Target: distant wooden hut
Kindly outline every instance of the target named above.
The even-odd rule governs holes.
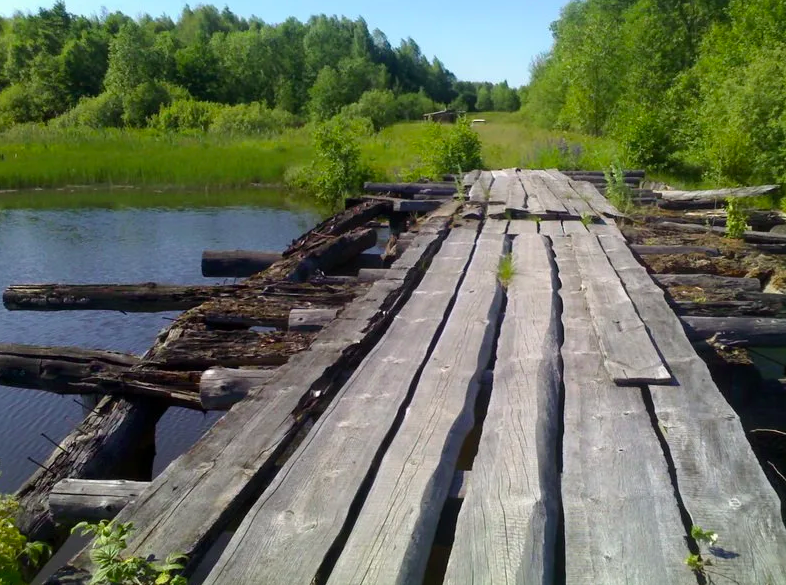
[[[423,115],[424,120],[445,123],[455,123],[459,116],[463,114],[464,112],[451,109],[447,109],[429,113]]]

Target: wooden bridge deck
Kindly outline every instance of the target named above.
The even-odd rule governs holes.
[[[250,397],[236,405],[194,448],[174,462],[141,496],[122,511],[118,520],[135,522],[129,552],[145,556],[186,552],[191,573],[217,538],[239,513],[242,520],[204,582],[211,584],[408,583],[697,583],[697,578],[683,562],[690,553],[702,551],[712,583],[786,584],[786,535],[779,500],[756,459],[737,416],[720,393],[659,288],[635,258],[611,218],[614,209],[558,173],[512,171],[481,174],[472,193],[482,192],[491,218],[447,225],[455,207],[434,215],[406,253],[365,296],[355,301],[300,354]],[[298,412],[351,349],[371,348],[310,430],[301,428]],[[89,561],[83,552],[53,582],[79,582],[88,579]],[[696,544],[690,535],[693,524],[720,535],[713,547]],[[278,470],[282,439],[299,431],[303,438]],[[504,287],[497,276],[501,256],[509,255],[514,271]],[[417,286],[408,280],[413,265],[431,262]],[[508,216],[539,215],[544,219],[494,219],[503,204]]]

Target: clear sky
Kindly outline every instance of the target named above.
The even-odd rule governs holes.
[[[365,18],[370,30],[380,28],[395,47],[402,38],[410,36],[419,44],[424,54],[430,58],[437,55],[461,80],[480,81],[508,81],[513,87],[527,83],[531,59],[539,53],[548,50],[551,45],[550,23],[558,18],[560,9],[568,0],[447,0],[344,0],[327,3],[314,0],[286,0],[254,2],[247,0],[230,0],[226,2],[189,2],[192,7],[198,4],[214,4],[220,9],[226,5],[236,14],[246,17],[255,15],[269,23],[277,23],[291,16],[304,20],[314,14],[323,13]],[[175,19],[187,2],[180,0],[65,0],[69,12],[86,15],[99,14],[103,6],[111,12],[119,10],[132,16],[148,13],[155,17],[165,13]],[[0,0],[0,15],[9,16],[15,11],[36,11],[41,6],[51,6],[55,0]]]

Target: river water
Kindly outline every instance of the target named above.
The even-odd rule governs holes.
[[[230,249],[281,250],[320,219],[317,211],[260,205],[237,207],[166,208],[139,208],[3,209],[3,197],[0,193],[0,289],[15,283],[131,283],[152,281],[177,284],[224,282],[201,277],[200,259],[203,249]],[[69,312],[10,312],[0,307],[0,342],[115,350],[140,355],[148,349],[158,332],[178,313],[133,314],[99,311]],[[44,462],[54,448],[40,433],[58,442],[82,419],[82,407],[71,397],[0,386],[0,494],[15,491],[37,468],[27,457]],[[189,447],[220,416],[171,407],[158,424],[154,473],[158,473],[173,459]]]

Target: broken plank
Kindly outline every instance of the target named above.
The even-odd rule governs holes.
[[[702,555],[713,563],[711,571],[731,583],[786,583],[786,531],[781,513],[781,503],[754,454],[737,415],[714,384],[706,364],[697,356],[683,330],[679,319],[668,306],[661,291],[619,238],[601,236],[600,240],[642,318],[647,322],[652,335],[673,373],[675,381],[672,385],[648,385],[663,442],[673,462],[677,489],[692,524],[717,533],[720,538],[713,548],[702,547]]]
[[[508,303],[498,342],[492,392],[477,454],[473,463],[472,478],[459,514],[445,579],[445,584],[486,583],[553,583],[556,572],[556,543],[560,512],[556,461],[558,456],[560,382],[559,347],[559,319],[555,277],[547,239],[538,235],[520,235],[513,242],[514,275],[508,288]]]
[[[422,582],[440,516],[454,477],[454,470],[465,438],[473,425],[475,402],[484,370],[492,355],[497,319],[501,308],[502,292],[497,283],[497,268],[505,241],[504,234],[484,234],[476,248],[445,327],[419,379],[403,420],[384,456],[347,541],[328,580],[328,584],[371,583],[394,579],[403,583]]]
[[[583,281],[586,287],[587,303],[599,340],[600,347],[604,357],[604,363],[613,381],[618,384],[631,385],[653,382],[668,382],[671,377],[640,318],[595,235],[573,234],[572,240]]]
[[[491,171],[482,171],[477,180],[473,185],[470,191],[469,198],[471,202],[484,202],[489,201],[491,193],[490,189],[494,180]]]
[[[405,407],[410,387],[427,355],[427,351],[444,317],[474,246],[474,231],[457,229],[451,232],[418,287],[385,334],[333,400],[304,441],[248,513],[205,582],[210,585],[264,583],[271,584],[311,583],[349,518],[350,506],[364,483],[400,410]]]
[[[509,222],[508,220],[492,219],[487,219],[484,224],[483,231],[484,234],[504,234],[508,228]]]
[[[143,491],[149,487],[149,482],[143,482],[124,480],[92,480],[64,479],[56,484],[49,495],[49,507],[53,518],[56,523],[69,527],[83,521],[93,523],[114,518],[125,506],[136,499]]]
[[[202,253],[201,270],[203,277],[246,277],[263,271],[282,259],[283,255],[279,253],[242,250],[206,250]]]
[[[561,220],[541,220],[538,224],[540,234],[551,237],[563,236],[564,234]]]
[[[561,287],[559,293],[562,300],[564,333],[561,351],[565,391],[564,406],[563,465],[561,486],[565,528],[565,567],[567,583],[625,584],[695,583],[695,577],[682,562],[689,553],[679,509],[665,459],[639,387],[616,387],[604,366],[596,332],[590,318],[578,263],[569,238],[555,238],[553,244]],[[647,549],[647,555],[638,554],[641,549]]]

